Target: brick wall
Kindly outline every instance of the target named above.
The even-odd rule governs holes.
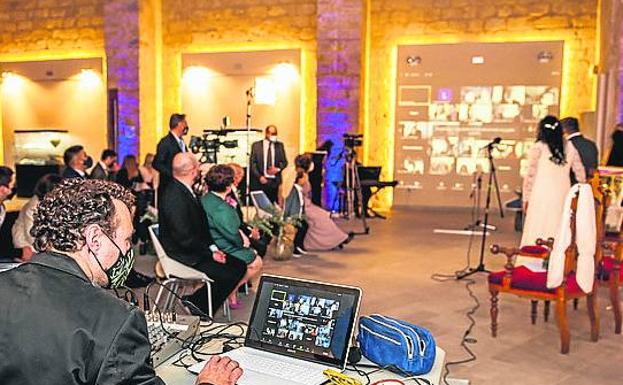
[[[103,8],[104,0],[2,0],[0,4],[0,55],[30,53],[50,51],[54,52],[71,51],[90,51],[103,50],[104,43],[103,28]]]
[[[591,74],[595,61],[595,37],[597,10],[597,0],[371,0],[371,52],[370,56],[369,135],[374,141],[368,140],[369,164],[381,164],[385,166],[385,178],[392,178],[391,169],[394,127],[391,118],[393,114],[390,98],[393,82],[391,70],[395,57],[395,47],[399,44],[457,43],[466,41],[487,42],[555,40],[565,40],[565,52],[569,65],[564,80],[561,110],[561,115],[577,115],[583,111],[593,110],[594,78]],[[391,194],[385,193],[381,203],[388,206],[391,201]]]

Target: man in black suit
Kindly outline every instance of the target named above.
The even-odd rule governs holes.
[[[265,130],[265,137],[263,140],[253,143],[251,151],[250,162],[250,187],[251,191],[263,190],[273,204],[277,202],[279,191],[282,181],[282,171],[286,168],[288,164],[283,143],[277,140],[277,127],[273,125],[268,125]]]
[[[72,385],[120,384],[133,385],[164,385],[150,363],[150,345],[144,313],[137,307],[112,295],[102,288],[120,286],[133,262],[133,255],[131,246],[133,194],[119,185],[108,181],[73,178],[64,181],[41,200],[32,230],[36,247],[41,253],[34,256],[32,261],[0,274],[0,302],[4,310],[0,313],[0,324],[9,332],[0,334],[0,378],[3,385],[33,384],[40,383]],[[242,373],[226,358],[230,372],[228,377],[212,365],[202,370],[197,380],[197,384],[233,385]]]
[[[207,216],[192,189],[193,183],[200,174],[198,160],[190,153],[178,153],[174,158],[172,163],[173,179],[167,186],[164,193],[165,198],[159,200],[160,241],[168,256],[186,265],[203,272],[214,281],[212,288],[212,296],[213,312],[220,306],[246,273],[246,264],[238,259],[226,257],[215,245],[210,234]],[[190,299],[200,307],[207,308],[203,297],[206,290],[199,290]]]
[[[161,139],[157,146],[157,151],[153,162],[153,166],[159,173],[159,182],[158,195],[161,197],[167,186],[173,179],[172,166],[172,162],[175,155],[181,152],[187,152],[188,150],[182,138],[188,133],[188,126],[186,121],[185,114],[173,113],[170,118],[169,123],[170,131],[168,135]]]
[[[297,173],[295,182],[292,189],[285,201],[284,210],[284,215],[287,217],[303,217],[305,213],[305,202],[303,192],[303,187],[308,181],[308,174],[300,169]],[[308,254],[304,247],[304,240],[308,230],[309,226],[306,220],[302,219],[300,226],[299,226],[293,242],[294,246],[293,257],[297,258],[302,256]]]
[[[91,171],[90,176],[91,179],[109,180],[114,180],[114,172],[113,168],[117,160],[117,154],[114,150],[110,149],[104,149],[101,155],[100,161],[95,165]]]
[[[86,170],[91,167],[93,162],[91,157],[87,155],[82,145],[74,145],[65,150],[63,158],[65,166],[66,166],[61,175],[64,179],[73,178],[87,179],[89,177]]]
[[[594,142],[584,137],[580,132],[578,120],[573,117],[568,117],[561,120],[560,121],[566,140],[570,141],[575,147],[579,154],[586,173],[586,181],[590,180],[598,167],[598,150]],[[571,171],[570,176],[572,184],[576,184],[577,180],[575,174]]]

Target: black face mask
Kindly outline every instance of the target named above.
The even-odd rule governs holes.
[[[93,160],[91,156],[87,156],[83,163],[84,165],[87,169],[92,167],[93,165]]]
[[[189,130],[189,128],[187,125],[184,129],[182,134],[183,136],[188,134]]]

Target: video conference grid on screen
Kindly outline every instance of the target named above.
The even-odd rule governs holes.
[[[341,305],[339,300],[292,293],[285,290],[273,289],[270,294],[270,302],[265,315],[265,319],[261,335],[261,342],[284,347],[308,353],[321,355],[329,357],[334,357],[330,348],[335,329],[337,316]]]

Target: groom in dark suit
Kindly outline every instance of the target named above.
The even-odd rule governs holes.
[[[308,254],[304,247],[304,240],[308,230],[309,226],[307,222],[303,217],[305,213],[305,202],[303,192],[303,187],[308,181],[308,175],[306,172],[298,170],[297,173],[295,182],[292,189],[285,201],[284,210],[285,217],[301,217],[302,220],[294,239],[294,244],[293,257],[299,257]]]
[[[589,181],[598,167],[598,150],[594,142],[584,137],[580,132],[578,120],[573,117],[568,117],[561,120],[560,121],[566,140],[570,141],[579,153],[583,165],[586,173],[586,180]],[[577,179],[572,170],[570,176],[572,185],[577,183]]]
[[[277,202],[279,191],[282,181],[282,172],[288,165],[284,146],[282,142],[277,141],[277,127],[274,125],[268,125],[265,130],[265,137],[263,140],[253,143],[251,151],[250,162],[250,191],[263,190],[273,204]]]
[[[159,197],[166,190],[166,186],[173,180],[172,165],[173,159],[175,155],[181,152],[187,152],[188,150],[182,138],[188,133],[188,125],[185,118],[185,114],[175,113],[171,115],[169,122],[170,131],[168,135],[161,139],[157,146],[157,151],[153,162],[153,166],[159,173],[160,178],[158,192]]]
[[[214,281],[212,288],[212,297],[213,311],[220,307],[229,294],[233,291],[246,272],[246,264],[236,258],[228,257],[216,247],[210,233],[207,217],[192,189],[193,182],[200,175],[198,162],[192,153],[177,153],[172,163],[173,179],[167,184],[164,196],[167,198],[158,200],[160,231],[159,238],[166,253],[172,258],[186,265],[203,272]],[[203,309],[207,306],[204,302],[205,290],[199,290],[189,299]]]

